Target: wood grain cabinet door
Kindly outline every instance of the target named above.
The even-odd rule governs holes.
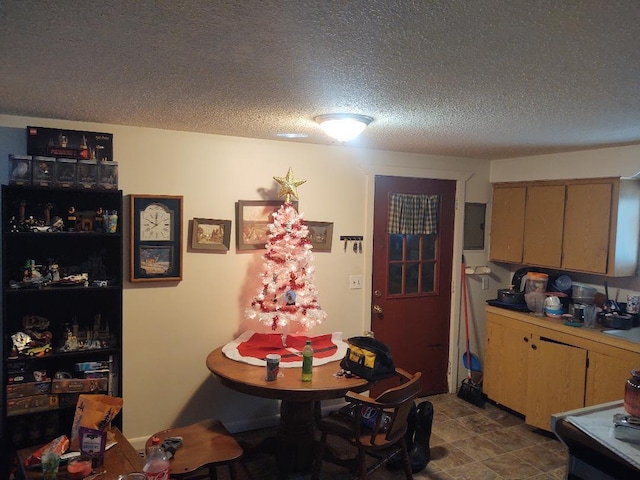
[[[527,393],[527,370],[528,347],[531,336],[525,327],[521,327],[518,322],[514,322],[507,318],[487,313],[485,360],[483,382],[483,390],[490,399],[511,409],[518,412],[525,412]],[[504,322],[511,323],[508,327]]]
[[[587,350],[535,335],[530,344],[528,364],[527,404],[525,412],[527,424],[549,431],[551,430],[550,422],[551,414],[584,407],[584,402]]]
[[[493,198],[490,235],[490,260],[514,263],[521,263],[523,247],[526,192],[526,187],[522,186],[514,187],[501,187],[495,186],[493,192]]]
[[[612,183],[595,183],[593,184],[577,184],[567,185],[566,196],[565,219],[563,242],[563,255],[562,268],[568,270],[607,274],[610,232],[612,227],[611,223]]]
[[[612,347],[607,354],[591,351],[588,354],[589,362],[588,366],[585,399],[585,407],[622,399],[624,395],[626,380],[631,376],[630,371],[640,367],[640,355]]]
[[[563,225],[564,219],[565,185],[535,185],[527,187],[526,210],[525,217],[523,262],[529,264],[554,268],[560,268],[562,259]]]

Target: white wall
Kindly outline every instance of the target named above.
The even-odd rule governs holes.
[[[459,180],[459,202],[490,202],[489,162],[419,155],[370,151],[332,146],[318,146],[282,141],[268,141],[123,126],[0,115],[0,155],[6,172],[6,153],[26,153],[26,125],[114,133],[114,157],[119,165],[119,185],[125,194],[175,194],[184,196],[184,239],[188,238],[186,220],[198,217],[232,220],[235,229],[235,201],[241,200],[277,199],[277,185],[272,176],[284,176],[291,165],[296,178],[308,180],[297,189],[300,196],[299,207],[306,220],[335,222],[332,253],[315,252],[316,282],[322,306],[328,313],[328,320],[313,332],[343,331],[345,337],[358,334],[368,327],[370,303],[367,290],[348,290],[348,275],[364,273],[366,286],[370,277],[370,197],[371,175],[379,170],[391,174],[455,178]],[[262,328],[246,321],[242,313],[258,286],[257,274],[262,270],[261,252],[237,252],[234,237],[227,253],[198,253],[183,251],[184,264],[183,281],[169,284],[124,284],[123,430],[127,437],[140,440],[159,430],[215,416],[235,431],[271,422],[278,411],[278,403],[236,393],[220,385],[205,367],[206,354],[248,329]],[[365,250],[363,255],[344,252],[338,239],[340,235],[365,235]],[[481,311],[486,293],[471,285],[474,312]],[[455,346],[459,329],[458,305],[454,305],[452,336],[454,357],[458,357]],[[486,251],[467,254],[469,264],[486,264]],[[456,220],[456,246],[461,252],[462,218],[460,213]],[[452,389],[457,387],[458,379],[455,374],[451,380]],[[128,251],[125,260],[125,273],[128,269]],[[127,226],[123,238],[129,239]]]

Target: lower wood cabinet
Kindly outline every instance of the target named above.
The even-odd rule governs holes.
[[[491,400],[524,415],[526,424],[549,431],[551,414],[621,399],[624,394],[624,385],[631,369],[640,368],[640,345],[614,338],[596,331],[564,326],[561,321],[537,318],[530,315],[502,310],[494,307],[487,307],[486,343],[484,369],[483,391]],[[611,345],[620,342],[622,347]]]

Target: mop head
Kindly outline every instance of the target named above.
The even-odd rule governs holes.
[[[465,378],[462,382],[458,390],[457,395],[460,398],[472,404],[481,408],[484,408],[485,401],[484,397],[482,393],[481,385],[473,382],[470,378]]]

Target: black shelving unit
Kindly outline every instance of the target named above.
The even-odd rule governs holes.
[[[122,332],[122,262],[123,244],[121,232],[122,192],[117,190],[81,190],[8,186],[2,185],[2,272],[1,319],[2,341],[0,348],[2,382],[0,432],[3,452],[44,443],[63,434],[70,435],[79,389],[89,388],[94,390],[85,393],[104,393],[121,396]],[[20,350],[15,346],[12,336],[30,331],[31,345]],[[70,376],[85,382],[73,382],[64,393],[53,387],[57,377],[68,380]],[[119,216],[115,233],[109,233],[102,215],[106,213]],[[91,362],[101,372],[85,373],[78,370],[80,364]],[[62,229],[46,228],[61,219]],[[122,411],[112,423],[121,428]],[[88,383],[88,377],[102,378]],[[0,461],[5,466],[10,461]]]

